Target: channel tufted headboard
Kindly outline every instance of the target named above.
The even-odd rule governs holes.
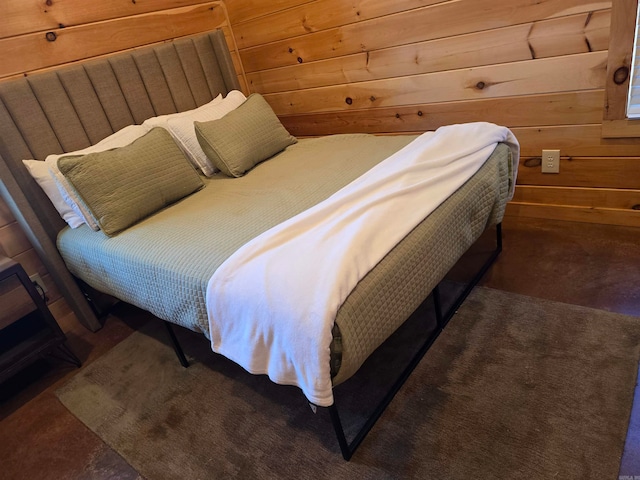
[[[224,95],[240,86],[222,30],[210,32],[133,50],[0,83],[0,192],[81,323],[94,331],[101,326],[60,256],[55,245],[57,234],[65,224],[22,163],[23,158],[43,160],[50,154],[69,152],[90,146],[128,125],[141,123],[149,117],[193,109],[210,101],[220,93]]]

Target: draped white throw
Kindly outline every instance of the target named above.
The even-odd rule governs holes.
[[[330,348],[334,319],[342,303],[360,280],[398,243],[418,224],[480,169],[499,142],[506,142],[512,150],[514,162],[512,169],[514,186],[519,154],[519,144],[509,129],[487,123],[472,123],[443,127],[434,132],[427,132],[324,201],[258,236],[238,250],[219,267],[208,283],[207,302],[212,349],[236,362],[253,374],[267,374],[273,382],[299,386],[310,402],[324,407],[334,403],[330,374]]]

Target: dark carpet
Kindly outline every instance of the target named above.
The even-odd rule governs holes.
[[[410,377],[349,463],[342,460],[326,408],[314,415],[297,388],[275,385],[263,376],[252,376],[231,362],[211,352],[205,338],[182,330],[178,335],[193,365],[185,370],[179,365],[160,322],[152,321],[74,377],[56,394],[69,410],[149,480],[164,479],[273,478],[317,479],[322,478],[525,479],[616,479],[631,409],[640,351],[640,318],[536,299],[484,288],[476,288]],[[351,426],[361,421],[368,408],[388,386],[387,375],[406,359],[406,348],[399,345],[419,339],[422,319],[413,319],[357,375],[335,390],[345,424]]]

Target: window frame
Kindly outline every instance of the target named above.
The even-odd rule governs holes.
[[[640,137],[640,119],[627,119],[626,111],[630,79],[638,4],[638,0],[613,0],[612,9],[605,92],[605,102],[603,114],[602,136],[606,138],[617,138]],[[631,16],[629,12],[635,12]]]

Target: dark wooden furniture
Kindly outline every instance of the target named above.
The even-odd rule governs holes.
[[[20,264],[11,259],[0,255],[0,382],[2,382],[26,366],[45,355],[56,351],[62,353],[64,361],[69,361],[77,366],[81,366],[79,359],[71,352],[65,344],[66,337],[49,310],[45,302]]]

